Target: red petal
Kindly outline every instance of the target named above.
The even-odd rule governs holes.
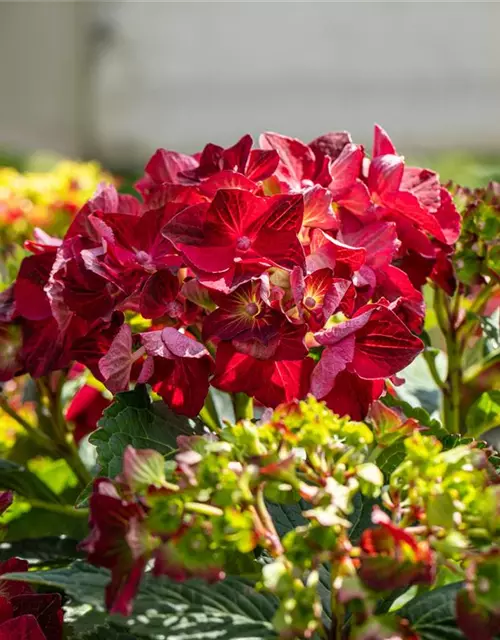
[[[249,179],[256,182],[264,180],[271,176],[275,171],[278,166],[280,159],[276,151],[272,150],[268,151],[264,150],[256,149],[251,151],[247,167],[245,173]]]
[[[162,183],[166,182],[174,184],[181,184],[182,180],[178,174],[198,168],[198,162],[190,156],[180,153],[163,149],[158,149],[149,161],[145,168],[145,173],[148,174],[154,183]]]
[[[434,214],[441,204],[440,193],[441,189],[438,174],[432,171],[415,167],[405,167],[400,189],[409,191],[416,196],[422,206]]]
[[[355,344],[355,335],[350,335],[338,341],[332,346],[326,347],[321,356],[321,358],[314,370],[311,379],[311,393],[319,399],[325,397],[332,389],[335,383],[335,379],[338,374],[346,368],[347,364],[351,362],[354,356]]]
[[[208,392],[209,378],[213,368],[213,362],[206,352],[201,357],[195,356],[178,358],[173,361],[169,361],[162,359],[155,359],[155,368],[154,375],[151,381],[152,387],[175,412],[192,417],[198,415],[205,401]]]
[[[401,182],[404,170],[404,161],[400,156],[392,155],[382,155],[373,159],[370,164],[368,176],[368,185],[370,192],[383,197],[385,193],[396,192],[400,187]]]
[[[385,130],[377,124],[375,124],[374,129],[374,135],[372,155],[374,158],[378,156],[389,154],[396,154],[396,149],[393,144],[391,140]]]
[[[55,640],[62,640],[63,634],[61,600],[61,596],[56,593],[34,593],[17,596],[11,599],[14,616],[33,615],[46,637]]]
[[[7,621],[0,625],[0,640],[47,640],[38,623],[35,617],[31,615],[23,615]]]
[[[346,415],[350,416],[354,420],[360,420],[364,419],[373,400],[378,399],[384,390],[384,382],[381,380],[365,380],[348,371],[345,370],[336,377],[334,386],[332,390],[324,399],[330,409],[341,416]]]
[[[391,311],[384,307],[373,308],[369,321],[356,332],[356,349],[352,365],[354,371],[361,377],[367,379],[387,378],[397,373],[409,365],[422,350],[424,345],[420,339],[412,334],[403,322]]]
[[[339,226],[339,221],[335,215],[331,206],[332,200],[332,194],[326,189],[318,185],[316,185],[303,191],[304,203],[304,215],[302,225],[309,227],[313,227],[323,229],[337,229]]]
[[[384,205],[391,210],[399,213],[409,220],[419,228],[434,236],[435,238],[444,242],[445,238],[440,225],[436,217],[421,206],[418,200],[413,194],[403,191],[397,191],[389,193],[384,193],[383,198]]]
[[[222,155],[223,159],[223,165],[225,170],[236,171],[240,173],[244,173],[252,146],[253,142],[252,137],[248,134],[246,134],[236,143],[231,147],[224,150]]]
[[[353,144],[349,144],[345,146],[340,155],[330,166],[330,172],[332,180],[328,187],[334,195],[334,199],[342,193],[353,186],[356,180],[360,177],[362,163],[364,158],[364,150],[362,146]]]
[[[130,375],[133,362],[132,355],[132,334],[129,324],[123,324],[110,346],[108,353],[99,360],[99,369],[104,379],[105,386],[113,393],[116,393],[127,390],[130,382]]]
[[[309,146],[316,155],[324,155],[334,160],[340,155],[345,146],[352,142],[350,134],[344,130],[339,132],[331,132],[318,137],[309,143]]]
[[[300,140],[275,133],[269,132],[261,135],[259,140],[261,148],[268,150],[275,150],[278,154],[280,158],[280,163],[275,173],[276,176],[291,186],[300,187],[303,179],[312,179],[315,168],[315,158],[314,154],[310,148]]]
[[[441,188],[440,193],[440,207],[434,214],[442,230],[444,238],[447,244],[452,245],[457,241],[460,235],[461,221],[461,216],[454,204],[450,193],[445,188]]]
[[[150,276],[146,281],[140,295],[140,313],[145,318],[152,319],[161,317],[166,311],[169,303],[175,299],[179,290],[179,282],[178,277],[173,275],[169,270],[161,270]]]

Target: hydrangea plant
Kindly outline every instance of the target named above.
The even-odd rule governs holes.
[[[443,186],[434,171],[407,166],[384,130],[376,125],[371,156],[345,132],[326,134],[309,143],[270,132],[261,136],[257,149],[248,134],[227,150],[211,143],[194,157],[161,149],[153,155],[136,187],[140,198],[103,185],[75,216],[63,239],[36,230],[14,281],[0,295],[0,378],[6,386],[0,405],[17,429],[0,462],[4,542],[0,600],[0,637],[68,638],[160,638],[203,640],[210,638],[449,639],[490,640],[500,631],[499,479],[496,452],[480,438],[500,424],[500,397],[497,389],[499,273],[497,238],[500,224],[497,184],[474,192],[452,185]],[[433,415],[403,400],[413,368],[423,362],[440,400]],[[21,410],[23,401],[33,403],[29,419]],[[45,617],[41,597],[53,613]]]

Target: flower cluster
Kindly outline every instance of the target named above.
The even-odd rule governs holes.
[[[469,444],[446,450],[436,437],[422,434],[420,424],[378,403],[371,419],[379,440],[368,426],[331,413],[323,403],[312,398],[282,406],[260,424],[245,420],[221,430],[219,435],[179,436],[176,458],[166,463],[161,454],[152,450],[125,449],[122,473],[113,481],[107,478],[96,479],[90,501],[90,535],[82,545],[91,563],[111,569],[112,580],[107,588],[107,606],[113,611],[128,615],[147,563],[152,562],[152,574],[180,581],[196,576],[211,581],[223,579],[226,571],[235,570],[256,576],[261,588],[278,595],[280,605],[272,622],[282,638],[308,638],[323,630],[320,576],[326,573],[331,591],[332,624],[342,625],[347,607],[351,613],[349,638],[415,638],[402,615],[376,616],[375,611],[380,596],[415,585],[431,587],[451,570],[455,581],[465,578],[465,587],[457,593],[457,618],[460,627],[469,639],[492,638],[500,629],[497,593],[500,562],[499,476],[489,459],[488,451]],[[387,435],[405,451],[404,461],[386,477],[375,453],[388,444]],[[349,533],[356,501],[376,500],[369,525],[358,538]],[[281,505],[296,504],[300,500],[302,515],[284,532],[274,528]],[[388,625],[392,631],[388,636],[374,630]],[[396,420],[403,426],[394,438]]]
[[[248,134],[227,150],[209,143],[201,153],[190,156],[161,149],[151,158],[137,187],[144,200],[118,194],[113,187],[102,187],[80,210],[62,241],[39,232],[26,246],[33,254],[23,261],[15,284],[0,295],[0,381],[26,371],[37,378],[76,361],[84,365],[113,393],[127,389],[131,381],[149,384],[174,411],[194,417],[202,408],[210,385],[229,393],[244,393],[270,408],[311,393],[337,412],[358,419],[366,416],[370,403],[384,392],[386,381],[407,366],[424,347],[418,336],[425,316],[421,288],[428,276],[445,288],[451,269],[449,257],[459,232],[459,213],[434,172],[407,166],[385,132],[376,126],[371,157],[343,131],[322,136],[308,144],[276,133],[263,134],[257,149]]]

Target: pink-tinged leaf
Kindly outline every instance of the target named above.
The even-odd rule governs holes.
[[[169,303],[175,299],[179,290],[179,278],[167,270],[161,270],[150,276],[146,281],[140,295],[140,313],[145,318],[152,319],[161,317],[166,311]]]
[[[318,185],[306,189],[303,193],[304,201],[304,215],[302,225],[309,227],[313,227],[327,230],[330,229],[338,229],[339,225],[339,221],[331,206],[332,202],[332,194],[326,189]]]
[[[300,140],[275,133],[269,132],[261,135],[259,141],[261,148],[265,150],[275,150],[278,154],[280,158],[280,162],[276,170],[275,175],[286,183],[291,187],[300,187],[302,180],[313,178],[315,167],[315,158],[314,154],[310,148]]]
[[[349,280],[338,278],[334,278],[324,298],[323,305],[323,316],[325,321],[339,309],[345,314],[349,316],[352,312],[354,307],[356,293],[354,287]]]
[[[129,325],[124,323],[112,343],[107,354],[100,359],[99,364],[99,369],[103,377],[105,385],[112,393],[116,393],[127,390],[130,382],[130,375],[133,362],[132,353],[132,333]]]
[[[373,159],[370,164],[368,176],[368,186],[371,193],[376,194],[383,199],[386,193],[397,192],[400,186],[404,170],[404,160],[400,156],[394,155],[382,155]]]
[[[353,186],[356,180],[360,177],[362,164],[364,156],[364,150],[362,146],[354,144],[348,144],[343,149],[341,153],[338,157],[330,166],[330,173],[332,180],[328,187],[333,194],[335,199]]]
[[[389,154],[397,154],[396,149],[392,142],[390,138],[384,129],[377,124],[375,124],[374,129],[374,135],[372,155],[374,158],[378,156]]]
[[[26,240],[24,244],[25,249],[35,254],[48,253],[56,252],[58,247],[62,244],[62,239],[51,236],[42,229],[36,227],[33,231],[33,240]]]
[[[138,376],[137,377],[137,384],[146,384],[151,379],[154,374],[154,357],[147,356],[144,361],[141,368]]]
[[[47,640],[36,619],[33,615],[23,615],[6,621],[0,624],[0,640]]]
[[[401,191],[396,191],[389,193],[384,193],[383,197],[384,205],[389,209],[402,215],[421,230],[425,231],[433,236],[439,241],[447,242],[437,218],[421,206],[417,198],[409,192]]]
[[[394,375],[409,365],[423,349],[424,345],[420,339],[412,334],[403,322],[389,308],[381,307],[372,307],[371,320],[356,332],[356,348],[352,364],[353,371],[363,378],[368,379],[386,378]]]
[[[198,162],[190,156],[172,151],[162,149],[158,149],[149,161],[145,168],[145,173],[151,178],[154,183],[162,183],[166,182],[174,184],[182,184],[182,178],[178,175],[197,168]]]
[[[314,338],[320,345],[327,346],[335,345],[349,336],[355,334],[368,324],[374,312],[374,308],[369,308],[368,310],[359,312],[351,319],[333,326],[327,329],[321,331],[314,334]]]
[[[209,354],[203,345],[172,327],[167,327],[161,330],[148,332],[139,334],[142,344],[145,348],[147,354],[151,356],[155,356],[168,359],[187,358],[201,358]]]
[[[350,134],[346,131],[341,131],[339,132],[331,132],[318,137],[312,141],[308,145],[317,156],[324,155],[335,161],[347,144],[353,143]]]
[[[266,150],[255,149],[251,151],[246,170],[246,174],[249,179],[255,182],[263,181],[272,175],[277,168],[280,160],[278,153],[273,150],[266,151]]]
[[[155,450],[149,449],[145,449],[137,450],[129,444],[125,449],[123,457],[123,469],[120,477],[120,481],[124,482],[130,489],[134,493],[142,491],[153,485],[160,486],[165,477],[165,461],[162,454]]]
[[[290,284],[293,298],[296,305],[299,305],[303,301],[305,290],[305,280],[303,272],[300,267],[297,266],[292,269],[290,276]]]
[[[213,198],[219,189],[239,189],[249,191],[255,193],[259,187],[251,180],[240,173],[237,173],[233,171],[225,170],[227,171],[222,171],[210,177],[199,185],[199,189],[200,193],[208,197]]]
[[[347,415],[354,420],[363,420],[367,413],[372,402],[380,397],[385,388],[383,380],[365,380],[360,378],[346,369],[337,375],[333,389],[324,399],[328,407],[333,411],[341,416]]]
[[[332,389],[334,385],[336,376],[346,368],[347,364],[353,360],[356,340],[354,335],[347,335],[346,337],[336,342],[334,345],[326,347],[321,356],[321,358],[314,370],[311,377],[311,393],[319,399],[325,397]]]
[[[441,202],[441,188],[438,174],[432,171],[415,167],[405,167],[400,187],[400,189],[409,191],[416,196],[422,206],[432,213],[435,213],[440,206]]]
[[[450,193],[444,188],[440,188],[440,206],[434,214],[442,230],[444,238],[447,244],[450,245],[454,244],[458,239],[460,235],[461,221],[461,216],[454,204]]]
[[[395,223],[381,221],[362,226],[356,231],[343,234],[338,238],[343,240],[346,244],[357,247],[364,247],[366,250],[366,264],[376,270],[390,264],[396,254],[400,244],[397,235]]]

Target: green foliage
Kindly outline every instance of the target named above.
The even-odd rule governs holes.
[[[483,393],[474,403],[470,408],[467,415],[466,422],[468,435],[474,437],[478,437],[496,427],[500,426],[500,390],[491,390]]]
[[[465,640],[465,637],[456,625],[455,616],[455,602],[457,594],[461,587],[461,582],[443,587],[417,597],[412,600],[399,611],[398,615],[409,620],[413,629],[421,640]]]
[[[230,578],[210,586],[203,582],[195,580],[182,583],[176,583],[165,578],[158,579],[146,578],[136,599],[133,614],[128,620],[120,616],[96,616],[103,607],[103,593],[109,575],[106,571],[94,568],[77,561],[71,567],[27,574],[9,574],[6,578],[27,581],[31,584],[64,591],[71,599],[73,618],[81,613],[75,605],[82,604],[92,607],[93,616],[90,621],[103,627],[94,631],[99,635],[77,635],[86,640],[103,637],[108,629],[112,634],[105,637],[121,640],[124,632],[138,638],[153,638],[171,629],[177,634],[181,628],[184,640],[208,640],[214,637],[231,640],[239,638],[268,639],[276,637],[270,622],[276,609],[274,598],[256,592],[250,584],[237,578]],[[79,624],[74,622],[73,628],[89,627],[89,619]],[[89,616],[88,610],[81,615]]]
[[[202,424],[195,420],[176,415],[164,403],[152,403],[145,387],[138,384],[134,391],[130,391],[118,394],[113,403],[105,412],[99,423],[99,429],[92,434],[90,441],[96,447],[100,473],[109,477],[114,477],[122,471],[122,459],[125,448],[130,445],[142,449],[155,449],[165,456],[176,449],[176,439],[178,435],[191,435],[202,432]]]

